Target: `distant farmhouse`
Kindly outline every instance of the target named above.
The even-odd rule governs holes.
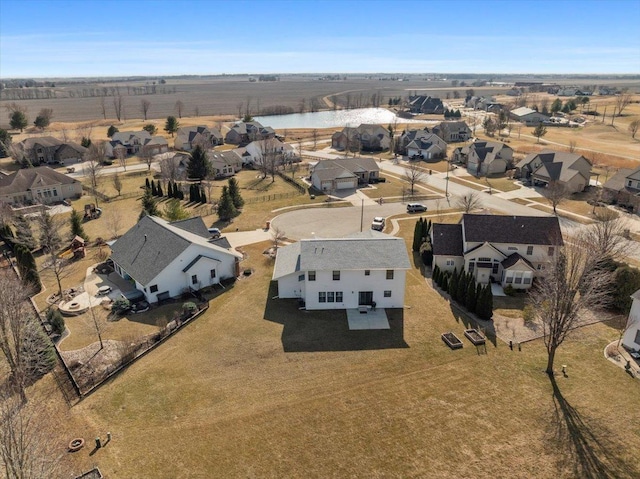
[[[0,174],[0,202],[16,205],[24,205],[34,203],[42,203],[46,204],[59,202],[71,198],[79,198],[82,194],[82,185],[79,181],[45,166],[22,169],[8,175]]]
[[[246,145],[253,141],[275,138],[276,134],[272,127],[265,127],[258,122],[253,121],[251,122],[240,122],[233,125],[225,136],[225,142],[231,144],[242,146]]]
[[[422,96],[409,96],[409,108],[411,113],[418,114],[444,114],[444,106],[441,99],[429,96],[420,95]]]
[[[523,123],[528,126],[535,126],[541,123],[545,122],[549,120],[549,116],[545,115],[527,107],[520,107],[510,111],[510,118],[516,121]]]
[[[575,193],[583,191],[589,184],[592,164],[589,160],[580,155],[572,153],[555,151],[548,148],[537,153],[532,153],[528,155],[516,165],[516,172],[515,176],[541,183],[546,186],[554,182],[563,186],[568,193]]]
[[[242,255],[219,245],[218,240],[212,240],[202,219],[198,217],[171,223],[153,216],[144,216],[139,222],[111,245],[115,272],[122,278],[133,281],[136,289],[143,293],[147,301],[151,303],[179,296],[192,290],[196,291],[206,287],[219,284],[222,280],[236,277],[239,273],[239,265]]]
[[[557,217],[508,216],[464,214],[460,224],[433,224],[431,235],[434,259],[432,264],[445,271],[463,271],[472,273],[477,283],[486,284],[494,281],[504,287],[510,285],[517,289],[527,289],[531,287],[534,278],[543,272],[556,255],[558,247],[563,245],[562,235]]]
[[[209,128],[203,125],[180,128],[176,135],[174,146],[176,150],[189,151],[193,150],[196,145],[200,145],[203,149],[208,149],[214,146],[221,145],[225,142],[219,130],[215,128]]]
[[[364,185],[378,181],[380,169],[376,161],[372,158],[361,157],[359,158],[353,158],[329,160],[321,160],[311,167],[311,181],[316,190],[330,192],[339,190],[354,189],[360,185]]]
[[[349,309],[374,305],[379,308],[402,308],[404,304],[406,271],[411,268],[405,242],[399,238],[369,230],[349,237],[324,239],[305,239],[278,249],[272,280],[278,282],[278,298],[295,298],[303,300],[307,310]]]
[[[105,153],[107,157],[116,158],[121,152],[123,156],[137,155],[141,152],[153,155],[168,152],[168,142],[163,136],[151,136],[146,130],[138,131],[116,132],[112,137],[110,141],[106,142],[105,147]]]
[[[362,124],[356,128],[346,127],[340,132],[337,132],[332,135],[332,148],[342,151],[381,151],[390,148],[391,139],[389,131],[385,128],[379,125],[369,124]]]
[[[28,159],[32,165],[36,166],[44,164],[63,164],[66,162],[81,161],[87,149],[73,142],[64,142],[56,138],[50,136],[42,137],[27,138],[16,145],[18,150],[24,158]]]

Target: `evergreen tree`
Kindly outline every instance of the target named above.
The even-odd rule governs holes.
[[[562,108],[562,101],[558,98],[556,99],[555,99],[551,106],[551,112],[554,113],[555,113],[561,110]]]
[[[151,180],[151,195],[155,197],[156,195],[157,197],[157,191],[156,187],[155,182],[154,180]]]
[[[145,179],[145,185],[146,189],[150,189],[151,187],[150,182],[148,177],[146,178]]]
[[[472,275],[470,273],[469,277],[469,281],[467,287],[465,302],[465,305],[468,311],[472,313],[476,311],[476,304],[477,300],[475,280],[474,280]]]
[[[179,127],[179,123],[177,119],[173,116],[168,116],[166,121],[165,124],[164,130],[168,133],[170,133],[173,138],[174,133],[178,131]]]
[[[163,197],[164,195],[161,183],[160,184],[160,180],[158,180],[158,184],[157,191],[158,197]]]
[[[459,303],[464,304],[466,297],[466,293],[468,282],[468,277],[466,273],[462,270],[458,281],[457,290],[455,295],[456,299]]]
[[[171,181],[168,182],[167,191],[167,196],[170,198],[174,198],[173,188],[172,183]]]
[[[493,302],[493,298],[491,290],[491,284],[483,286],[482,291],[477,303],[476,310],[477,315],[482,319],[489,320],[492,318]]]
[[[25,127],[26,128],[28,124],[28,119],[24,112],[19,110],[15,110],[10,116],[10,127],[13,129],[19,129],[21,133]]]
[[[193,202],[195,201],[194,186],[193,184],[190,184],[189,189],[189,202]]]
[[[445,272],[441,280],[441,287],[443,291],[447,292],[449,291],[449,287],[451,275],[449,272]]]
[[[207,177],[211,171],[211,166],[205,150],[199,145],[197,145],[191,154],[187,167],[187,174],[189,178],[201,180]]]
[[[432,281],[437,284],[439,284],[438,279],[439,271],[440,271],[438,266],[437,265],[433,268],[432,273]]]
[[[16,242],[15,237],[13,231],[9,225],[5,223],[0,223],[0,238],[11,248],[13,248]]]
[[[182,187],[180,184],[180,187],[177,192],[177,195],[178,199],[183,200],[184,200],[184,190],[183,192]]]
[[[459,275],[456,268],[454,270],[449,282],[448,292],[450,293],[451,297],[453,300],[457,300],[458,285],[459,279]]]
[[[235,178],[229,178],[228,183],[229,193],[232,199],[233,204],[236,209],[241,209],[244,205],[244,201],[240,194],[238,182]]]
[[[421,243],[423,227],[423,220],[421,216],[418,221],[416,223],[414,229],[414,233],[412,249],[415,252],[419,251]]]
[[[34,288],[37,293],[41,290],[41,284],[35,260],[30,250],[24,245],[20,244],[16,244],[14,248],[14,252],[18,269],[22,280],[24,284]]]
[[[200,188],[198,185],[194,184],[193,186],[194,198],[194,202],[196,203],[200,203],[201,199],[200,194]]]
[[[82,222],[83,218],[81,214],[76,210],[72,209],[70,220],[71,226],[71,236],[72,240],[75,236],[79,236],[88,241],[88,236],[84,230]]]
[[[52,308],[47,311],[46,320],[51,326],[54,333],[59,335],[63,333],[65,329],[65,324],[64,319],[58,308]]]
[[[200,192],[200,203],[205,204],[207,201],[206,195],[204,189],[201,189]]]
[[[33,250],[37,248],[37,243],[33,235],[29,221],[22,215],[16,215],[13,220],[13,224],[16,230],[15,234],[16,242],[25,245],[29,250]]]
[[[157,206],[155,198],[154,198],[150,189],[146,189],[142,199],[142,210],[139,216],[139,219],[147,215],[154,216],[161,216]]]
[[[177,221],[189,218],[190,216],[188,212],[183,208],[179,200],[174,198],[168,201],[164,208],[164,214],[167,220],[172,221]]]
[[[237,215],[237,211],[234,205],[230,194],[227,186],[223,186],[221,197],[219,201],[218,208],[218,213],[219,219],[223,221],[227,221],[231,219]]]
[[[110,139],[115,133],[119,132],[119,129],[113,125],[112,125],[108,128],[107,135]]]

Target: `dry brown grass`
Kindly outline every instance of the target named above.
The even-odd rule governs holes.
[[[559,350],[557,364],[569,364],[569,379],[559,377],[556,392],[543,372],[546,358],[541,340],[526,344],[521,352],[512,352],[502,343],[488,345],[488,355],[479,355],[466,342],[463,351],[449,351],[440,340],[439,334],[450,329],[461,336],[467,320],[451,311],[448,303],[429,287],[416,266],[408,272],[406,310],[392,313],[399,338],[391,332],[348,332],[343,314],[300,312],[292,301],[272,300],[269,280],[273,262],[261,255],[266,243],[246,248],[249,256],[243,267],[253,267],[256,273],[213,301],[208,312],[70,411],[77,424],[73,429],[91,437],[109,429],[115,439],[93,457],[85,447],[75,460],[98,461],[104,473],[116,477],[277,477],[506,477],[566,478],[585,476],[584,468],[596,478],[609,469],[615,477],[630,478],[638,474],[637,455],[640,437],[619,433],[640,419],[640,394],[635,394],[636,384],[602,357],[603,348],[617,333],[602,323],[582,329]],[[413,221],[405,221],[401,232],[409,243]],[[64,426],[60,432],[67,438],[70,429]],[[587,461],[585,450],[597,460]]]

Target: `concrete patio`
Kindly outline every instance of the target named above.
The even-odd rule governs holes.
[[[375,310],[367,309],[366,312],[362,312],[358,309],[346,309],[347,317],[350,330],[369,330],[390,329],[390,327],[386,313],[384,309],[380,308]]]

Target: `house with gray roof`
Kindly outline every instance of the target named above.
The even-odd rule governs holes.
[[[349,158],[330,160],[321,160],[311,167],[311,183],[317,190],[321,191],[330,192],[338,190],[352,189],[356,188],[360,185],[365,185],[377,181],[380,170],[378,164],[373,158],[363,157]]]
[[[360,124],[357,128],[345,127],[341,132],[337,132],[332,135],[332,148],[342,151],[381,151],[390,148],[391,139],[389,131],[380,125],[372,124]]]
[[[112,136],[111,140],[105,143],[105,153],[107,157],[116,158],[118,154],[118,151],[122,151],[125,156],[136,155],[142,151],[147,152],[153,155],[168,152],[168,142],[163,136],[152,136],[145,130],[140,131],[133,131],[117,132]]]
[[[508,168],[512,166],[513,158],[513,149],[505,144],[500,142],[484,141],[477,141],[468,146],[466,161],[467,169],[471,174],[479,176],[485,176],[496,175],[505,173]]]
[[[589,160],[579,154],[544,149],[539,152],[529,154],[517,164],[515,176],[525,179],[529,179],[536,183],[545,185],[554,184],[562,185],[568,193],[575,193],[583,191],[589,184],[592,164]]]
[[[472,137],[472,131],[464,121],[444,121],[435,126],[430,131],[438,136],[447,143],[467,141]]]
[[[402,308],[404,303],[406,271],[411,267],[405,241],[399,238],[371,230],[344,238],[316,239],[305,239],[278,249],[272,280],[278,282],[278,298],[296,298],[303,301],[307,310],[341,309],[351,309],[375,303],[379,308]]]
[[[409,96],[409,109],[411,113],[418,114],[444,114],[444,106],[441,99],[424,95],[418,96]]]
[[[82,194],[82,185],[80,181],[45,166],[22,169],[7,175],[0,175],[0,201],[17,206],[36,203],[47,204],[61,202],[66,199],[73,198],[79,198]]]
[[[250,122],[238,122],[232,126],[225,136],[225,142],[231,144],[242,146],[246,145],[253,141],[270,139],[275,137],[276,134],[273,128],[264,126],[260,123],[256,121]]]
[[[111,245],[111,255],[116,273],[125,279],[133,281],[137,290],[142,291],[148,302],[153,302],[179,296],[186,292],[219,284],[221,280],[238,277],[239,265],[243,255],[221,246],[219,242],[213,242],[202,219],[198,217],[171,223],[153,216],[145,216],[135,225]]]
[[[495,282],[504,287],[511,285],[515,289],[527,289],[531,287],[534,278],[541,275],[555,257],[559,248],[563,246],[563,239],[557,217],[482,215],[464,214],[459,224],[432,224],[431,239],[433,254],[433,265],[444,271],[463,271],[472,273],[477,283],[484,284]]]
[[[48,136],[40,137],[27,138],[16,145],[18,150],[23,157],[29,160],[32,165],[36,166],[44,164],[63,164],[66,162],[80,161],[86,152],[86,148],[73,142],[68,141],[64,142],[54,137]]]
[[[242,169],[243,164],[243,160],[240,154],[236,150],[222,151],[209,150],[207,153],[207,158],[210,162],[212,171],[215,178],[224,178],[233,176]]]
[[[442,158],[446,156],[447,146],[446,142],[434,133],[430,132],[427,127],[423,129],[413,129],[404,131],[400,137],[398,143],[398,152],[411,158],[418,157],[427,160],[431,159]]]
[[[205,150],[224,143],[224,140],[219,130],[215,128],[209,128],[203,125],[180,128],[176,135],[174,146],[176,150],[189,151],[193,150],[196,145],[201,145]]]
[[[640,205],[640,166],[634,169],[628,168],[621,168],[609,179],[602,185],[603,191],[603,200],[630,208],[634,212],[638,212]]]

